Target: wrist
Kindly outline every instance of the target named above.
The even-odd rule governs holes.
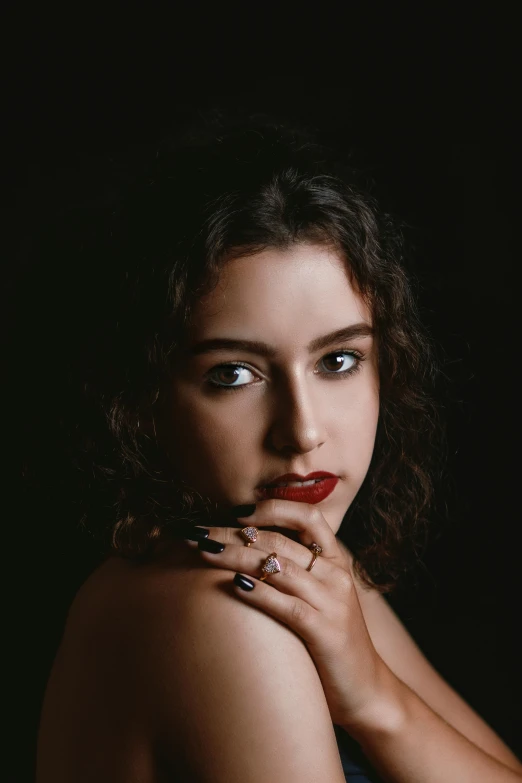
[[[379,737],[391,736],[401,731],[407,720],[408,714],[408,697],[411,690],[383,663],[379,677],[379,686],[373,699],[357,715],[352,717],[343,724],[342,728],[354,738],[360,745],[364,745],[365,739]]]

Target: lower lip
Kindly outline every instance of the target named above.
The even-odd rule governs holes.
[[[336,486],[338,481],[338,477],[324,478],[312,485],[299,487],[264,487],[257,490],[260,494],[260,499],[262,500],[271,498],[316,504],[322,501],[332,493]]]

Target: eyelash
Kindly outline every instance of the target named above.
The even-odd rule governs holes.
[[[345,379],[356,374],[362,367],[362,363],[365,359],[364,355],[357,351],[340,349],[340,350],[332,352],[324,356],[322,360],[331,356],[335,356],[345,354],[352,356],[358,361],[350,369],[339,372],[328,372],[324,373],[327,377],[337,379],[335,380]],[[210,376],[217,371],[225,367],[230,367],[234,368],[238,367],[247,369],[252,372],[250,366],[241,362],[232,362],[218,365],[211,370],[206,374],[207,382],[214,389],[229,391],[236,391],[249,387],[252,383],[243,384],[239,386],[229,386],[217,383],[214,381],[210,380]]]

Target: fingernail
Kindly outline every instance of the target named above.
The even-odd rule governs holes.
[[[209,530],[202,527],[195,527],[183,531],[183,537],[192,541],[198,541],[201,539],[207,538],[209,535]]]
[[[225,549],[225,545],[218,541],[211,539],[204,538],[199,540],[198,545],[199,549],[203,551],[214,553],[220,553]]]
[[[240,574],[236,573],[233,580],[234,584],[244,590],[247,591],[254,589],[254,582]]]
[[[256,503],[250,504],[239,505],[232,508],[230,512],[234,517],[246,517],[250,516],[255,513],[256,507]]]

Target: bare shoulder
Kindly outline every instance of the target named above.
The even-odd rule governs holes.
[[[320,679],[304,642],[287,627],[238,598],[231,587],[233,572],[206,568],[175,573],[171,579],[163,577],[163,589],[147,621],[149,693],[156,714],[158,743],[173,770],[181,763],[191,779],[215,782],[246,779],[255,783],[264,783],[269,779],[306,782],[344,781],[335,735]]]

